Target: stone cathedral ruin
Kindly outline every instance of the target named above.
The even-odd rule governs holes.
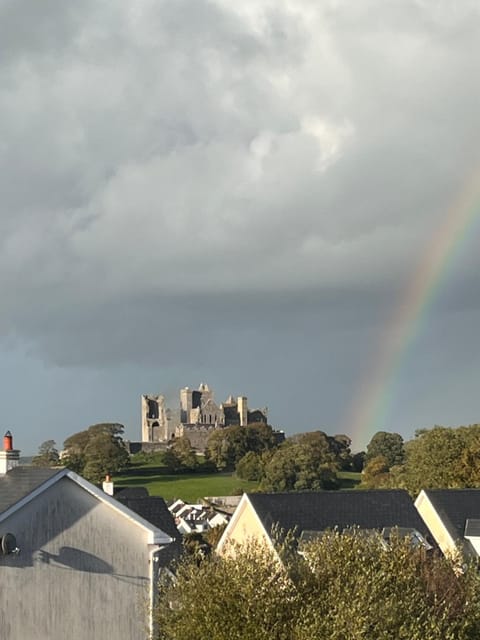
[[[259,409],[249,410],[246,396],[229,396],[226,401],[218,405],[214,399],[214,394],[207,384],[201,383],[197,391],[186,387],[180,390],[179,407],[175,409],[167,408],[164,395],[142,395],[141,401],[142,421],[142,443],[148,444],[145,448],[155,448],[155,443],[166,445],[177,437],[187,436],[195,449],[203,450],[210,434],[213,430],[235,425],[245,426],[254,423],[267,423],[267,409]]]

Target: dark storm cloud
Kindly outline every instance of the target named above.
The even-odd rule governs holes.
[[[480,15],[475,3],[413,2],[282,2],[181,0],[177,2],[42,2],[0,2],[0,297],[0,331],[51,365],[97,367],[162,362],[167,366],[230,368],[236,362],[238,380],[248,369],[252,351],[281,367],[294,366],[328,386],[332,403],[344,402],[355,380],[364,371],[392,307],[419,264],[452,200],[478,165],[479,129]],[[437,313],[448,313],[452,307],[478,310],[479,298],[474,282],[461,277]],[[478,269],[478,257],[471,252],[457,263],[460,274]],[[333,404],[325,407],[325,416],[339,419]],[[293,386],[302,384],[292,371],[287,372]]]

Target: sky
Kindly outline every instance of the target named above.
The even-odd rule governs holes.
[[[0,0],[0,399],[2,428],[13,431],[15,446],[28,456],[45,440],[53,438],[61,449],[64,438],[97,422],[122,422],[130,439],[140,439],[140,394],[163,394],[174,408],[180,387],[209,383],[219,403],[229,395],[247,395],[251,408],[268,406],[269,422],[289,434],[316,429],[353,436],[352,450],[362,449],[377,430],[396,431],[409,439],[418,428],[479,422],[480,302],[477,202],[480,216],[480,10],[477,1],[419,0],[174,0],[86,0],[76,3],[54,0]],[[452,221],[445,257],[424,287],[425,302],[403,316],[400,311],[445,220]],[[472,215],[463,232],[453,224],[459,215],[454,205],[468,183],[473,186]],[[361,419],[358,408],[368,395],[372,404]],[[394,334],[399,336],[397,348],[383,355]]]

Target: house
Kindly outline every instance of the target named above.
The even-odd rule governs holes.
[[[173,515],[177,529],[183,535],[195,532],[202,533],[218,526],[225,526],[229,520],[228,514],[218,511],[210,506],[206,506],[202,504],[188,504],[179,499],[169,506],[169,512]]]
[[[480,556],[480,489],[429,489],[422,490],[415,501],[415,506],[431,532],[437,544],[445,555],[454,554],[458,546],[462,547],[467,556],[476,557]]]
[[[67,469],[52,469],[18,466],[19,451],[13,449],[11,436],[7,433],[0,456],[0,625],[2,640],[36,639],[41,640],[94,640],[109,637],[130,640],[144,640],[153,627],[152,614],[157,581],[164,565],[163,551],[173,543],[173,536],[146,518],[140,507],[135,511]]]
[[[149,495],[148,490],[144,487],[130,487],[118,490],[114,495],[117,500],[165,533],[172,539],[172,542],[160,549],[157,555],[159,567],[163,570],[171,573],[171,569],[173,562],[179,558],[183,552],[182,537],[177,529],[174,519],[168,509],[166,502],[162,497]]]
[[[353,490],[349,491],[330,491],[295,493],[263,493],[244,494],[217,546],[217,552],[221,554],[226,551],[231,543],[244,544],[252,539],[273,548],[272,532],[276,526],[285,531],[293,531],[298,538],[309,539],[329,529],[343,530],[354,527],[381,532],[387,537],[393,527],[398,528],[400,534],[410,535],[416,540],[428,545],[429,532],[427,526],[419,516],[408,493],[402,490]]]

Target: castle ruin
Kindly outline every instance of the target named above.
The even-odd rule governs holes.
[[[202,383],[196,391],[186,387],[180,390],[179,410],[175,411],[166,407],[164,395],[143,395],[141,400],[142,420],[142,443],[162,443],[167,444],[178,437],[187,436],[195,449],[203,451],[211,431],[235,425],[244,426],[257,422],[267,423],[267,409],[261,409],[249,410],[247,397],[243,396],[234,397],[230,396],[226,401],[219,405],[214,401],[214,394],[207,384]]]

